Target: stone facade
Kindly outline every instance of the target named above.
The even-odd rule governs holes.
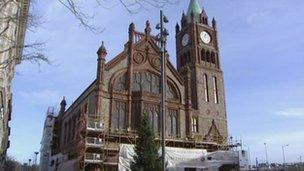
[[[160,122],[160,77],[161,73],[160,66],[161,59],[159,46],[160,42],[151,34],[151,27],[148,20],[144,32],[137,32],[133,23],[129,27],[129,39],[123,51],[110,61],[106,63],[107,52],[103,42],[98,51],[97,74],[96,79],[67,110],[65,99],[61,103],[61,109],[57,118],[55,136],[59,137],[52,148],[54,155],[60,153],[67,156],[69,162],[75,161],[74,167],[88,169],[105,167],[115,170],[117,166],[119,143],[134,143],[136,139],[136,127],[140,122],[140,118],[144,112],[148,114],[151,125],[158,140],[161,126]],[[183,13],[181,24],[176,26],[177,69],[171,64],[168,53],[166,57],[166,93],[167,97],[166,106],[166,146],[185,148],[199,148],[211,151],[227,148],[227,119],[225,103],[224,82],[220,64],[216,24],[214,19],[211,27],[208,23],[208,17],[204,11],[200,10],[197,1],[191,0],[187,16]]]
[[[9,148],[9,142],[10,128],[8,123],[11,119],[12,107],[12,94],[11,90],[12,80],[14,76],[15,69],[15,65],[21,61],[17,57],[21,56],[24,39],[25,32],[26,26],[26,21],[29,5],[29,0],[5,0],[0,2],[1,9],[0,12],[1,19],[0,20],[0,150],[1,164],[4,160],[6,155],[7,148]],[[8,60],[11,58],[17,58],[13,60]]]

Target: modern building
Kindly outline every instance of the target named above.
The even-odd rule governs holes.
[[[119,161],[119,151],[121,144],[133,144],[136,140],[136,125],[140,124],[140,118],[143,113],[147,113],[158,140],[160,138],[160,82],[161,66],[160,43],[156,36],[151,35],[151,26],[147,20],[145,30],[141,32],[136,30],[133,22],[129,27],[129,38],[120,54],[106,63],[107,51],[103,42],[97,53],[97,71],[96,78],[80,96],[67,108],[65,100],[61,101],[61,108],[55,122],[54,137],[52,148],[52,153],[55,157],[50,161],[50,166],[57,169],[68,168],[72,170],[99,170],[103,168],[110,170],[117,170]],[[171,63],[169,54],[166,55],[166,94],[167,98],[166,107],[166,146],[174,148],[203,149],[209,152],[228,149],[227,116],[226,109],[223,71],[221,70],[216,19],[212,19],[210,23],[207,13],[200,6],[197,0],[191,0],[186,14],[182,14],[181,24],[176,24],[176,48],[177,68]]]
[[[29,7],[29,0],[12,0],[8,1],[1,1],[0,4],[1,7],[0,12],[1,19],[0,20],[0,168],[5,160],[7,150],[10,145],[9,137],[10,133],[9,121],[11,120],[12,106],[12,93],[11,89],[12,81],[15,71],[15,65],[20,63],[20,59],[22,52],[26,27],[28,13]]]

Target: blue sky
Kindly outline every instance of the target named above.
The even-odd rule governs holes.
[[[218,22],[222,66],[225,76],[226,97],[229,123],[229,134],[238,139],[242,139],[246,148],[250,148],[252,163],[257,156],[260,161],[265,161],[264,142],[268,144],[269,161],[274,162],[282,162],[282,156],[281,146],[287,143],[286,157],[288,162],[297,161],[300,155],[304,156],[304,55],[303,51],[304,9],[304,0],[204,0],[203,4],[210,18],[215,17]],[[29,32],[27,36],[28,41],[38,40],[47,42],[46,47],[46,54],[53,61],[52,65],[37,66],[26,62],[17,67],[17,74],[13,82],[14,102],[13,115],[11,123],[12,129],[10,139],[12,143],[8,153],[23,162],[32,156],[34,151],[39,150],[44,120],[48,106],[57,106],[64,95],[70,105],[94,79],[96,75],[96,51],[103,40],[108,50],[107,60],[111,59],[121,51],[128,38],[128,26],[131,22],[135,23],[137,30],[143,30],[147,19],[155,26],[158,19],[159,9],[142,10],[139,14],[131,15],[115,2],[109,5],[107,9],[96,8],[93,4],[86,5],[88,11],[92,11],[96,16],[94,23],[101,26],[105,29],[103,33],[97,35],[82,29],[70,13],[55,0],[37,0],[34,10],[43,16],[44,24],[34,32]],[[182,11],[187,10],[188,1],[182,0],[176,5],[168,5],[163,9],[170,21],[168,28],[170,32],[169,47],[170,59],[175,65],[175,24],[180,21]]]

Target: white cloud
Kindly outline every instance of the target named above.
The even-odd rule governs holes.
[[[283,109],[275,112],[276,115],[287,117],[292,118],[304,118],[304,108],[285,108],[287,109]]]

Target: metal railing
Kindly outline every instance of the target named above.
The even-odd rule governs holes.
[[[89,130],[96,131],[102,131],[103,127],[102,123],[93,121],[88,121],[87,125],[87,129]]]
[[[100,147],[104,145],[104,143],[103,139],[94,137],[87,137],[86,140],[86,145],[89,146]]]
[[[99,163],[103,162],[102,157],[102,155],[101,154],[93,153],[86,153],[85,156],[85,162],[88,163]]]

